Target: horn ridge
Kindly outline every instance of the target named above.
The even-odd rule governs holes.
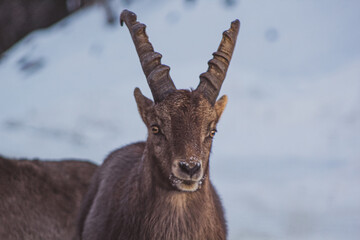
[[[232,56],[235,46],[240,26],[240,20],[236,20],[231,23],[230,28],[223,32],[221,41],[217,50],[213,55],[213,59],[208,62],[208,70],[200,75],[200,82],[196,90],[201,92],[207,98],[211,104],[214,104],[219,93],[221,87],[226,75]]]
[[[176,90],[176,88],[169,74],[170,67],[162,64],[161,63],[162,54],[155,52],[153,47],[146,33],[146,25],[137,21],[137,17],[135,13],[127,10],[123,10],[120,16],[120,25],[123,26],[124,21],[128,28],[137,52],[143,71],[147,79],[148,84],[151,90],[155,102],[159,102],[163,100],[168,94]]]

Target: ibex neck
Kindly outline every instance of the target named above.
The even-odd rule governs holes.
[[[143,233],[144,238],[151,236],[151,239],[213,239],[206,235],[218,226],[218,220],[215,214],[216,210],[215,204],[216,200],[214,198],[209,179],[206,179],[201,189],[195,192],[182,192],[173,188],[165,177],[159,177],[159,171],[153,163],[154,159],[150,158],[147,151],[145,150],[140,168],[142,177],[139,180],[139,189],[141,192],[141,197],[138,201],[145,207],[141,210],[144,217],[141,221],[143,226],[147,226],[146,232]],[[163,226],[168,226],[166,230],[163,229]]]

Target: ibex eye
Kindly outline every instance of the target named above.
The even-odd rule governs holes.
[[[158,126],[153,126],[152,125],[151,130],[153,134],[158,134],[160,131]]]
[[[215,135],[217,131],[218,130],[214,129],[210,131],[210,136],[212,139]]]

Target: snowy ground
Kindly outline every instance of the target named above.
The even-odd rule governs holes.
[[[199,74],[207,69],[207,62],[217,47],[223,30],[227,29],[232,20],[239,18],[242,24],[233,59],[221,93],[229,95],[229,103],[219,125],[211,159],[212,179],[224,201],[229,227],[229,239],[314,239],[319,240],[360,239],[360,29],[360,3],[356,1],[294,1],[245,1],[241,1],[229,9],[220,0],[198,1],[191,3],[184,1],[140,0],[130,7],[148,27],[147,31],[156,50],[163,54],[163,62],[171,67],[171,75],[178,88],[197,87]],[[96,6],[75,14],[49,29],[35,32],[11,49],[0,62],[0,154],[17,157],[63,158],[68,157],[87,158],[99,163],[111,150],[128,143],[145,139],[146,130],[138,115],[132,93],[137,85],[147,96],[151,96],[127,29],[105,24],[104,10]]]

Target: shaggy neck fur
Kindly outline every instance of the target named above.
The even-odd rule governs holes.
[[[216,214],[215,206],[210,184],[209,179],[204,180],[202,188],[195,192],[182,192],[177,190],[172,187],[168,178],[166,178],[156,163],[155,157],[150,155],[150,151],[146,148],[140,164],[136,174],[133,176],[141,176],[138,180],[138,189],[140,196],[138,199],[138,206],[143,206],[141,218],[141,226],[145,227],[142,231],[141,239],[223,239],[219,236],[213,231],[219,223]],[[207,236],[210,232],[215,234],[211,236]],[[205,173],[208,177],[208,168]]]
[[[195,192],[181,192],[172,187],[169,180],[156,164],[156,160],[145,145],[145,143],[136,143],[117,150],[108,157],[94,177],[93,182],[84,201],[79,221],[79,232],[83,240],[113,239],[124,240],[151,240],[166,239],[171,240],[175,239],[188,240],[200,239],[215,240],[221,240],[226,239],[226,226],[220,201],[208,177],[204,182],[202,188]]]

